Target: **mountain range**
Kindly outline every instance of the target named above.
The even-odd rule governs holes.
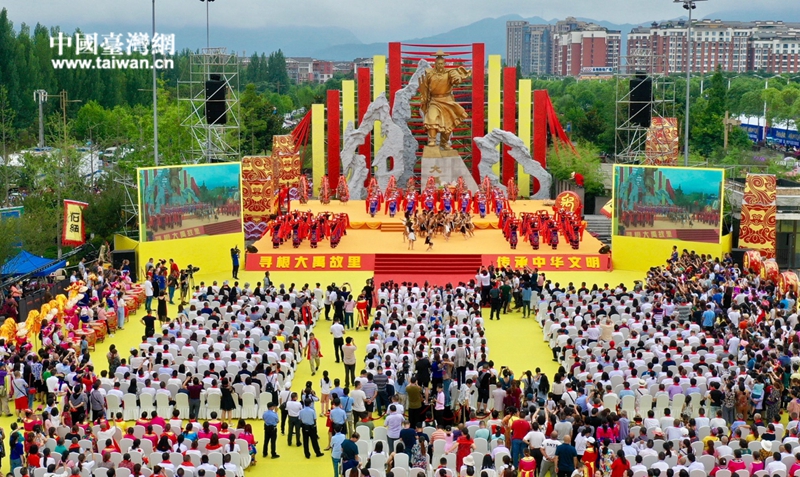
[[[514,14],[491,18],[486,18],[470,24],[426,37],[388,39],[384,42],[364,43],[358,39],[357,32],[341,27],[314,27],[299,25],[252,29],[217,27],[211,28],[211,46],[226,46],[231,51],[249,55],[254,52],[267,53],[281,49],[286,56],[301,56],[327,60],[351,61],[356,58],[388,53],[387,42],[392,41],[438,44],[469,43],[481,42],[485,44],[487,54],[499,54],[505,57],[506,43],[506,21],[522,20],[537,24],[554,24],[558,19],[546,20],[538,16],[527,18]],[[743,21],[779,19],[788,22],[800,22],[800,9],[785,9],[781,11],[766,11],[760,7],[717,12],[703,17],[733,21]],[[177,49],[189,48],[194,50],[206,46],[206,30],[193,27],[176,28],[166,33],[175,33]],[[587,18],[575,17],[580,20],[595,23],[609,29],[622,31],[622,51],[625,52],[626,36],[633,27],[653,23],[649,21],[638,24],[619,24]],[[83,32],[108,32],[108,24],[92,29],[92,25],[84,25]]]

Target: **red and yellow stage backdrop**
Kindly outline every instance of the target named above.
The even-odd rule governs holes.
[[[670,118],[654,117],[648,130],[645,148],[645,164],[650,165],[676,165],[679,154],[679,139],[677,123],[677,118]]]
[[[275,191],[285,186],[295,190],[292,194],[295,199],[296,190],[299,183],[299,179],[301,172],[302,161],[299,152],[291,135],[281,135],[279,136],[273,136],[273,144],[272,155],[276,182]]]
[[[273,212],[273,200],[275,192],[275,177],[272,156],[244,156],[242,160],[242,201],[243,207],[245,239],[258,239],[266,229],[266,223],[269,217]]]
[[[245,237],[248,241],[260,238],[264,233],[269,216],[275,212],[275,200],[278,190],[284,186],[288,187],[293,198],[297,199],[296,192],[301,172],[302,160],[291,135],[273,136],[273,147],[271,156],[246,156],[242,158],[242,200],[243,204]]]
[[[747,174],[741,212],[741,220],[739,240],[739,247],[759,251],[764,258],[774,258],[776,250],[776,222],[777,206],[776,202],[777,188],[776,176],[765,174]]]

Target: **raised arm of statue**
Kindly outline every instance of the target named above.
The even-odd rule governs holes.
[[[449,70],[450,78],[452,84],[459,84],[470,77],[473,73],[462,66],[457,68]]]

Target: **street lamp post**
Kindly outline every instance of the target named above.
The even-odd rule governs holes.
[[[696,2],[707,0],[673,0],[673,3],[683,4],[683,8],[689,11],[689,15],[687,33],[687,53],[685,58],[686,70],[686,93],[685,116],[684,159],[684,166],[689,166],[689,140],[690,96],[690,78],[692,66],[693,54],[692,25],[692,10],[696,8]]]
[[[159,166],[158,139],[158,121],[157,102],[158,104],[157,95],[157,75],[155,49],[151,48],[152,58],[152,78],[153,112],[154,144],[154,165]],[[155,18],[156,20],[155,11],[156,0],[152,0],[152,33],[154,38],[156,33]]]
[[[207,31],[207,48],[210,48],[210,38],[209,17],[209,4],[215,0],[200,0],[200,1],[205,3],[206,5],[206,9]]]

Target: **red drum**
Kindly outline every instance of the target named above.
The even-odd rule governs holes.
[[[759,251],[754,250],[750,250],[745,252],[743,259],[743,265],[746,270],[751,270],[758,275],[761,272],[763,259]]]
[[[764,279],[769,280],[776,284],[779,282],[780,272],[779,267],[777,263],[774,259],[767,259],[762,262],[762,268],[760,274],[761,278]]]

